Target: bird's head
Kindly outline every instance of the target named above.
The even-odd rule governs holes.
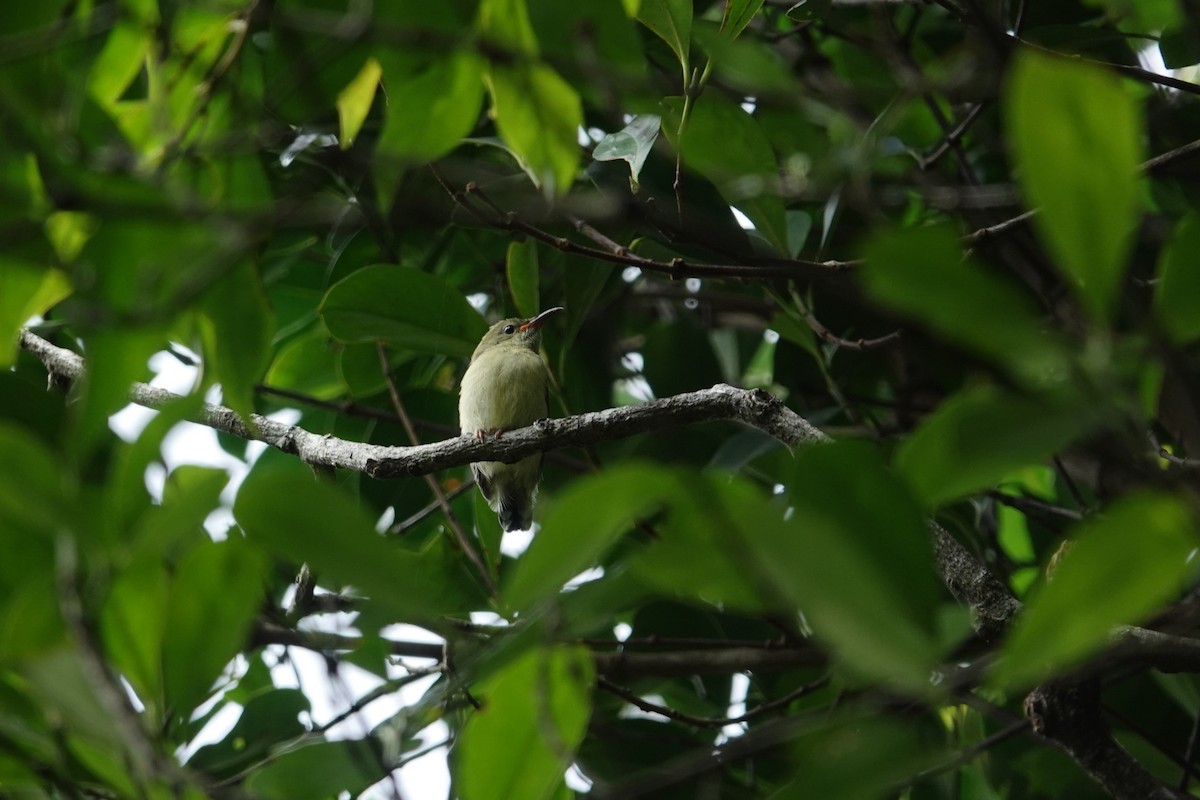
[[[478,357],[481,353],[494,347],[503,346],[525,347],[534,351],[539,350],[541,339],[541,325],[552,315],[565,309],[562,307],[551,307],[531,318],[505,318],[493,324],[483,337],[473,354],[472,360]]]

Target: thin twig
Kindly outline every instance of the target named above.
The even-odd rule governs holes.
[[[490,570],[469,541],[447,497],[438,480],[430,473],[422,476],[445,515],[450,529],[457,544],[472,564],[491,597],[497,597],[497,589]],[[390,369],[385,346],[381,340],[376,340],[376,346],[382,370],[393,407],[405,430],[411,445],[416,446],[421,444],[404,406]]]
[[[698,727],[711,728],[719,728],[748,721],[776,709],[783,708],[792,702],[827,686],[830,680],[827,675],[818,680],[800,687],[774,700],[765,702],[737,717],[704,717],[685,713],[672,708],[647,701],[630,690],[602,677],[597,678],[597,686],[623,699],[641,710]]]

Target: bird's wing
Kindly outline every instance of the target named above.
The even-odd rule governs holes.
[[[491,501],[493,494],[493,487],[490,475],[482,468],[480,464],[471,463],[471,470],[477,485],[483,495],[487,500]]]

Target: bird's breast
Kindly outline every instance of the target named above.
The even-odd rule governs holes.
[[[524,347],[497,347],[480,354],[469,366],[462,380],[459,405],[460,425],[464,432],[495,429],[512,430],[530,425],[547,414],[546,393],[547,384],[546,367],[540,355]]]

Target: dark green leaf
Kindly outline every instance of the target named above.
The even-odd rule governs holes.
[[[970,260],[964,260],[958,242],[949,230],[940,226],[892,231],[876,236],[866,248],[866,264],[859,274],[870,295],[959,345],[1005,367],[1015,377],[1034,386],[1060,382],[1069,366],[1065,345],[1044,330],[1031,299],[1009,283]]]
[[[1180,220],[1160,259],[1158,272],[1159,280],[1155,300],[1156,315],[1160,324],[1171,339],[1179,344],[1186,344],[1200,337],[1200,266],[1195,259],[1200,250],[1200,216],[1194,213]]]
[[[1099,322],[1110,322],[1115,311],[1139,207],[1137,170],[1142,158],[1141,114],[1138,105],[1115,75],[1093,65],[1027,50],[1019,51],[1005,101],[1012,150],[1019,168],[1018,180],[1030,206],[1039,209],[1033,223],[1057,262],[1074,283],[1083,305]]]
[[[521,242],[511,242],[507,248],[506,270],[509,287],[518,315],[529,318],[535,316],[540,310],[538,246],[532,239]]]
[[[246,782],[247,789],[258,796],[272,800],[294,800],[331,797],[345,791],[355,797],[370,785],[385,777],[388,771],[377,748],[372,742],[364,740],[347,740],[343,741],[322,741],[303,745],[276,755],[262,767],[251,773]]]
[[[895,457],[896,468],[905,476],[924,505],[935,507],[955,498],[992,486],[1017,469],[1045,460],[1101,423],[1103,411],[1094,404],[1070,395],[1034,397],[1014,395],[990,385],[966,389],[947,400],[902,444]]]
[[[380,338],[395,346],[421,352],[469,357],[486,330],[484,321],[460,293],[440,278],[414,268],[379,264],[360,269],[330,288],[321,306],[321,315],[330,333],[345,342],[369,342]]]
[[[305,733],[305,728],[298,715],[311,711],[309,701],[300,690],[289,688],[268,690],[251,698],[247,701],[237,722],[222,741],[200,747],[188,762],[189,767],[199,769],[212,776],[222,778],[232,775],[268,755],[272,747]]]
[[[774,193],[778,166],[769,141],[754,118],[742,108],[714,92],[706,92],[695,101],[684,120],[684,98],[671,97],[664,99],[663,132],[675,147],[681,150],[684,163],[699,172],[714,183],[728,202],[739,209],[752,221],[763,236],[782,253],[788,251],[787,226],[782,199]]]
[[[213,284],[205,298],[204,315],[210,327],[206,328],[206,365],[212,372],[212,377],[221,384],[223,403],[231,407],[246,421],[254,411],[254,388],[261,380],[274,327],[258,273],[252,264],[244,262],[228,272]]]
[[[330,583],[358,587],[371,601],[399,617],[432,619],[441,614],[462,610],[468,605],[462,585],[462,573],[444,560],[436,549],[419,554],[402,549],[398,542],[387,540],[374,530],[374,524],[361,506],[339,489],[316,480],[309,470],[298,463],[265,465],[260,461],[240,488],[234,507],[234,516],[250,538],[292,564],[306,563]]]
[[[518,563],[504,589],[504,598],[514,609],[526,609],[557,594],[563,585],[574,576],[594,565],[603,555],[637,520],[678,495],[676,479],[671,472],[648,465],[632,464],[616,468],[576,483],[549,507],[540,531]]]
[[[238,538],[232,538],[222,542],[203,542],[191,550],[181,561],[171,583],[162,653],[162,667],[167,699],[177,714],[185,718],[204,697],[227,663],[242,650],[251,625],[259,612],[263,597],[266,560],[257,548]],[[149,575],[150,585],[157,586],[157,579]]]
[[[689,54],[693,13],[693,6],[691,0],[642,0],[638,12],[638,20],[668,44],[675,53],[681,66],[684,80],[688,81],[689,67]]]

